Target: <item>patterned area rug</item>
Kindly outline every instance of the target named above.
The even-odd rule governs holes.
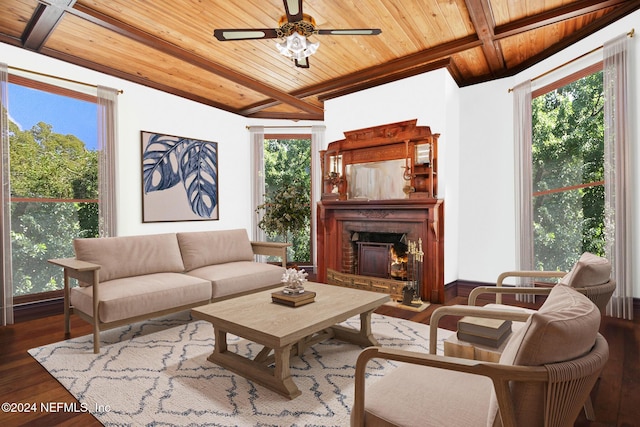
[[[191,321],[188,311],[174,316],[155,319],[101,333],[102,353],[93,355],[92,335],[85,336],[29,350],[30,354],[79,400],[80,404],[105,425],[246,426],[348,426],[353,400],[353,377],[356,358],[362,348],[333,339],[314,345],[300,357],[291,357],[291,372],[302,395],[292,401],[206,360],[212,351],[214,341],[212,324],[201,321]],[[375,336],[383,346],[428,352],[428,326],[405,320],[373,314],[372,327]],[[229,336],[229,350],[251,356],[260,352],[260,346],[237,337]],[[391,362],[374,360],[368,364],[368,384],[375,381],[397,364]],[[438,330],[438,349],[442,354],[442,340],[454,332]],[[359,316],[342,323],[355,328],[359,328]]]

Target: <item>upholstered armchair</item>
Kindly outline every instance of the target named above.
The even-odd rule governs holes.
[[[435,355],[436,347],[437,328],[441,318],[447,316],[460,316],[473,315],[477,317],[496,318],[520,322],[524,322],[535,310],[502,304],[502,295],[506,294],[541,295],[548,296],[554,287],[503,287],[504,280],[508,277],[547,278],[560,278],[558,284],[569,286],[584,295],[596,305],[602,315],[604,315],[606,307],[616,287],[616,283],[611,277],[611,264],[607,259],[585,252],[574,265],[570,272],[554,271],[512,271],[501,273],[495,286],[482,286],[474,288],[470,293],[468,299],[468,306],[461,305],[443,306],[434,311],[430,319],[430,353]],[[495,302],[484,305],[483,310],[477,313],[474,306],[478,305],[478,297],[484,294],[495,294]]]
[[[476,317],[498,318],[518,322],[524,322],[535,310],[506,305],[502,303],[502,295],[509,294],[519,294],[548,296],[553,287],[503,287],[504,280],[509,277],[542,278],[559,278],[558,284],[569,286],[589,298],[598,308],[602,316],[605,314],[606,307],[616,287],[616,283],[611,277],[611,263],[606,259],[585,251],[569,272],[555,271],[510,271],[500,274],[495,286],[483,286],[474,288],[468,296],[468,306],[457,305],[440,307],[432,315],[430,321],[430,353],[435,354],[437,328],[442,317],[449,316],[459,316],[472,315]],[[495,302],[484,305],[481,312],[476,312],[474,307],[478,305],[478,297],[484,294],[494,294]],[[591,400],[587,398],[584,405],[585,414],[587,419],[594,420],[595,416]],[[514,322],[514,328],[520,328],[523,324]]]
[[[545,302],[539,310],[530,314],[516,311],[486,310],[481,307],[462,306],[468,315],[493,317],[524,321],[524,326],[514,331],[501,356],[499,363],[471,360],[378,347],[366,348],[359,356],[356,365],[354,403],[351,422],[355,426],[369,425],[378,426],[572,426],[608,358],[608,346],[605,339],[599,334],[600,311],[589,299],[571,287],[559,285],[551,289]],[[374,382],[375,375],[366,373],[368,361],[379,358],[403,362],[390,373]]]
[[[523,291],[527,287],[503,287],[504,280],[509,277],[534,278],[560,278],[558,283],[572,287],[586,296],[600,309],[601,315],[605,314],[606,307],[616,287],[616,283],[611,277],[611,264],[607,259],[585,252],[574,265],[569,273],[558,271],[510,271],[500,274],[495,286],[483,286],[474,288],[469,295],[468,304],[475,306],[480,295],[485,294],[495,294],[495,304],[502,304],[502,294],[521,294],[526,293],[538,295],[548,295],[550,287],[537,287],[533,289]],[[488,307],[499,308],[490,304]]]

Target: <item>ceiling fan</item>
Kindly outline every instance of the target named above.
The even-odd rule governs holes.
[[[304,68],[309,68],[309,56],[316,52],[320,43],[309,43],[307,38],[312,35],[377,35],[381,33],[381,29],[330,29],[326,30],[316,29],[314,18],[302,12],[302,0],[283,0],[286,14],[281,17],[278,23],[278,28],[256,29],[214,29],[214,36],[220,41],[231,41],[255,39],[266,39],[277,38],[283,41],[276,44],[278,51],[282,54],[292,59],[297,67]]]

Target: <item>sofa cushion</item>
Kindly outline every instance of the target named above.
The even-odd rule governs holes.
[[[196,269],[189,272],[187,274],[204,279],[209,280],[212,285],[212,299],[217,299],[236,294],[244,293],[270,287],[274,287],[281,283],[282,276],[285,271],[284,267],[263,263],[259,263],[251,261],[238,261],[216,265],[212,265]]]
[[[177,239],[174,233],[161,234],[96,238],[82,238],[74,240],[74,249],[78,260],[86,261],[100,265],[99,278],[101,282],[127,277],[164,272],[184,272],[184,267]]]
[[[533,313],[522,328],[515,331],[506,346],[500,359],[500,363],[517,365],[538,366],[571,360],[582,356],[589,352],[594,345],[600,324],[600,313],[597,307],[585,296],[568,286],[556,285],[552,289],[545,302],[539,310]],[[544,410],[544,389],[542,384],[522,383],[513,383],[511,387],[514,400],[518,426],[537,426],[543,424]],[[492,400],[492,408],[498,409],[495,395]],[[493,425],[493,417],[487,424]]]
[[[186,271],[190,271],[201,267],[237,261],[252,261],[254,256],[251,244],[246,229],[196,232],[189,232],[177,233],[178,240],[182,257]]]
[[[489,396],[493,387],[490,378],[477,375],[471,375],[454,371],[416,365],[400,363],[398,367],[378,381],[370,384],[375,380],[373,374],[367,381],[365,397],[365,425],[380,426],[386,425],[407,426],[478,426],[486,423],[486,416],[490,401]]]
[[[610,262],[605,258],[600,257],[586,251],[574,265],[571,271],[560,280],[558,283],[576,288],[580,288],[604,284],[610,280],[611,272],[612,268]]]
[[[211,285],[209,281],[179,273],[156,273],[147,275],[116,279],[106,282],[101,282],[99,288],[99,321],[104,322],[111,322],[179,307],[200,302],[207,303],[211,297]],[[91,316],[93,312],[93,287],[75,287],[71,289],[70,299],[73,307]]]

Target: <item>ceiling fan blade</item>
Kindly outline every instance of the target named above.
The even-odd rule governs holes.
[[[306,57],[299,60],[296,59],[295,62],[296,67],[301,68],[309,68],[309,59],[310,58]]]
[[[214,36],[220,41],[248,40],[249,39],[266,39],[277,38],[277,33],[276,29],[216,29],[214,32]]]
[[[326,29],[322,30],[318,30],[318,34],[323,35],[377,35],[381,33],[381,29]]]
[[[292,23],[295,22],[302,21],[303,19],[302,4],[303,0],[283,0],[288,22]]]

